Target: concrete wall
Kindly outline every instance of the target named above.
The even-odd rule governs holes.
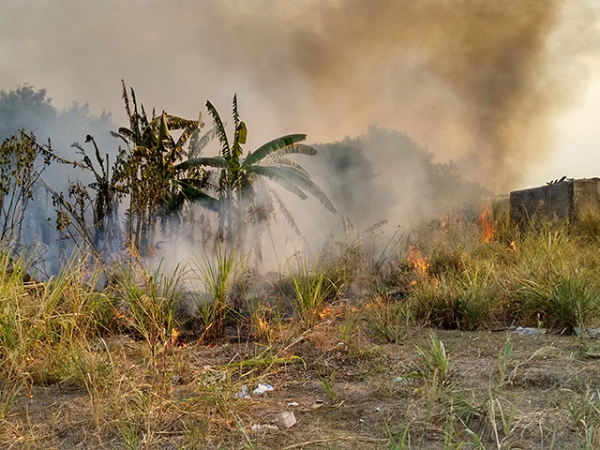
[[[600,178],[575,180],[571,179],[534,188],[510,192],[510,216],[512,222],[526,224],[536,216],[552,221],[562,221],[566,219],[574,222],[584,213],[590,210],[600,210]]]

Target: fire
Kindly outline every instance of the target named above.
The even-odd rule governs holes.
[[[178,338],[180,334],[180,332],[177,328],[173,328],[171,331],[170,338],[170,344],[171,346],[175,346],[177,343]]]
[[[318,313],[320,319],[322,320],[332,315],[333,310],[331,306],[327,306]]]
[[[449,231],[451,221],[450,214],[451,213],[445,213],[439,218],[440,230],[445,231],[445,232]]]
[[[272,337],[272,329],[266,317],[258,317],[254,318],[254,333],[255,339],[259,340],[263,340],[270,341]]]
[[[492,218],[492,213],[491,208],[487,207],[479,216],[479,221],[481,229],[481,242],[486,243],[491,242],[495,234],[495,230]]]
[[[269,328],[267,320],[265,318],[259,317],[256,322],[256,327],[259,335],[263,335],[266,334]]]
[[[408,250],[407,259],[409,261],[413,264],[415,271],[420,277],[425,278],[427,277],[429,266],[429,262],[427,258],[422,256],[420,251],[417,246],[411,245]]]

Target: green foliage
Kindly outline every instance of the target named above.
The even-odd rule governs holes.
[[[123,82],[123,97],[129,121],[129,128],[120,127],[117,135],[127,143],[129,152],[121,155],[117,165],[116,182],[122,185],[123,192],[129,196],[128,223],[128,241],[132,248],[144,255],[152,253],[153,241],[156,235],[158,219],[169,220],[170,215],[179,211],[184,203],[186,190],[195,190],[194,182],[180,178],[175,167],[186,153],[184,148],[190,139],[202,126],[201,118],[197,120],[189,120],[169,115],[164,112],[160,115],[153,114],[149,118],[142,104],[138,107],[134,91],[131,89],[131,101]],[[175,141],[171,134],[177,130],[183,131]]]
[[[34,137],[21,132],[19,136],[14,135],[4,141],[0,146],[0,240],[5,243],[10,242],[14,249],[20,245],[25,216],[29,202],[33,200],[37,189],[37,184],[43,172],[50,163],[51,147],[37,145]],[[37,160],[41,155],[43,160]]]
[[[325,301],[331,294],[335,293],[336,288],[320,269],[318,264],[318,260],[311,266],[305,258],[298,262],[298,270],[290,272],[294,288],[297,311],[304,328],[307,329],[314,327],[318,321]]]
[[[376,297],[366,314],[367,320],[367,325],[374,338],[382,341],[399,344],[403,341],[406,333],[406,329],[412,322],[412,315],[410,306],[407,302],[401,301],[395,301],[379,297]]]
[[[57,381],[55,374],[63,378],[66,374],[60,370],[62,360],[72,347],[99,336],[108,330],[114,308],[105,294],[94,291],[93,287],[97,281],[98,271],[88,271],[80,260],[72,259],[56,277],[44,283],[34,282],[25,282],[28,262],[22,259],[15,260],[5,252],[0,252],[0,372],[8,379],[19,380],[28,374],[36,374],[45,382]],[[50,356],[46,355],[47,348],[53,348]]]
[[[482,267],[475,266],[466,269],[460,273],[453,271],[445,276],[433,279],[427,279],[417,283],[411,288],[410,297],[415,307],[415,313],[418,318],[425,319],[434,326],[445,329],[477,330],[490,325],[493,321],[496,298],[495,272],[493,267],[486,266]]]
[[[518,292],[520,307],[524,317],[531,321],[534,317],[539,317],[547,326],[572,333],[577,326],[584,331],[587,326],[597,320],[600,314],[600,288],[592,282],[586,273],[566,271],[558,273],[549,273],[544,277],[536,280],[532,279],[524,279]]]
[[[225,125],[215,107],[208,101],[206,106],[213,120],[214,130],[221,146],[219,157],[189,159],[175,166],[175,170],[186,170],[193,167],[205,167],[219,170],[219,181],[216,187],[216,197],[204,196],[198,200],[210,209],[217,210],[219,214],[219,224],[218,237],[231,244],[235,243],[243,249],[247,228],[252,225],[261,226],[268,225],[274,214],[275,206],[279,207],[288,222],[297,233],[301,234],[291,213],[279,195],[264,182],[270,180],[304,200],[309,194],[318,199],[328,210],[335,212],[335,208],[327,196],[304,168],[287,155],[293,154],[316,155],[316,150],[300,143],[307,137],[302,134],[294,134],[272,139],[244,157],[242,145],[246,143],[247,129],[245,123],[240,120],[236,96],[234,96],[232,110],[234,135],[229,139]],[[261,229],[254,226],[254,243],[258,242]]]
[[[111,172],[110,159],[107,153],[103,159],[100,152],[94,136],[86,135],[86,143],[92,142],[94,148],[94,152],[97,168],[80,144],[74,142],[73,147],[77,148],[83,157],[83,162],[86,168],[93,173],[95,181],[89,186],[95,190],[96,194],[93,200],[93,222],[94,238],[93,236],[94,249],[99,252],[103,250],[102,246],[111,244],[119,246],[122,242],[118,217],[118,207],[120,198],[124,195],[123,188],[118,183],[115,177],[118,162],[124,157],[122,151],[117,158],[117,162]]]
[[[176,312],[181,300],[180,286],[183,274],[183,267],[177,266],[171,275],[165,275],[159,266],[154,272],[145,269],[135,270],[130,266],[123,267],[115,273],[114,295],[121,301],[131,319],[134,328],[149,346],[153,362],[157,353],[157,346],[165,346],[169,344],[174,331],[177,327]]]
[[[442,341],[438,339],[437,335],[432,331],[430,335],[429,347],[423,349],[419,347],[416,348],[420,359],[419,370],[425,378],[435,380],[441,382],[445,381],[449,373],[449,367],[450,359],[445,349],[445,347]]]
[[[598,441],[598,432],[600,425],[600,392],[590,392],[589,390],[581,394],[576,394],[572,400],[567,406],[568,413],[574,427],[575,427],[583,432],[583,444],[585,449],[592,449],[592,442]]]
[[[207,256],[202,260],[196,260],[195,268],[196,275],[204,285],[209,298],[199,304],[198,315],[204,328],[202,335],[205,340],[225,337],[225,317],[229,308],[228,301],[228,296],[235,281],[240,274],[244,264],[244,259],[236,260],[236,254],[234,250],[229,251],[221,246],[216,244],[213,256]]]
[[[386,421],[386,431],[388,439],[388,448],[391,450],[402,450],[411,449],[410,431],[410,423],[406,425],[402,433],[398,438],[398,440],[394,437],[388,423]]]
[[[504,384],[508,375],[509,364],[513,351],[513,341],[510,333],[506,333],[505,344],[498,358],[498,383],[500,386]]]
[[[323,389],[329,400],[331,405],[335,404],[338,398],[338,393],[336,389],[335,381],[336,377],[335,371],[332,371],[328,377],[324,377],[319,375],[320,382]]]

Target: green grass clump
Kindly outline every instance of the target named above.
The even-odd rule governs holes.
[[[415,314],[419,319],[423,319],[435,327],[447,329],[475,330],[484,328],[493,324],[496,300],[494,272],[491,267],[476,268],[466,270],[461,273],[454,273],[438,278],[433,278],[415,284],[410,292],[410,299],[414,306]]]
[[[16,260],[5,253],[0,254],[0,371],[5,379],[18,383],[24,380],[45,383],[52,383],[64,380],[72,375],[63,369],[65,360],[75,348],[86,345],[90,340],[96,339],[109,331],[114,309],[109,297],[95,289],[100,271],[88,269],[84,263],[85,258],[73,259],[65,266],[57,276],[45,282],[25,281],[26,263],[22,258]]]
[[[153,362],[158,351],[157,346],[164,346],[168,344],[174,331],[178,327],[176,313],[181,297],[180,286],[183,274],[183,270],[178,266],[171,275],[162,274],[160,266],[153,272],[143,269],[136,270],[130,266],[122,268],[115,276],[114,294],[122,303],[128,315],[135,330],[143,339],[148,344]]]
[[[600,312],[600,289],[584,273],[572,272],[549,274],[540,280],[524,279],[519,290],[520,308],[525,320],[532,321],[536,319],[542,321],[545,326],[572,334],[577,327],[583,330],[598,319]]]
[[[380,297],[375,297],[366,313],[367,325],[370,332],[375,339],[391,343],[400,343],[404,339],[407,326],[413,324],[413,318],[410,306],[406,301],[396,301]]]
[[[299,264],[297,271],[292,271],[291,276],[293,284],[297,311],[303,326],[306,329],[312,328],[317,323],[325,301],[334,293],[335,287],[332,283],[319,268],[318,260],[311,266],[306,260],[302,260]]]
[[[207,297],[198,306],[197,315],[204,329],[202,334],[204,339],[221,338],[225,336],[225,317],[229,309],[228,298],[233,286],[244,266],[244,259],[236,260],[236,250],[228,250],[216,245],[214,258],[209,256],[201,260],[196,261],[194,272],[204,286]]]

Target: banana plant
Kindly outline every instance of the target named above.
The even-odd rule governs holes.
[[[129,148],[129,153],[121,162],[119,173],[121,183],[127,188],[130,202],[128,214],[128,233],[130,245],[143,253],[151,252],[152,236],[159,218],[165,219],[182,206],[185,191],[190,189],[194,184],[179,178],[175,165],[187,155],[186,148],[189,140],[203,125],[201,117],[197,120],[186,119],[163,112],[158,116],[154,110],[150,118],[142,105],[138,108],[135,92],[131,88],[131,102],[123,82],[123,97],[130,127],[121,127],[115,135],[123,140]],[[172,135],[173,130],[182,132],[176,141]]]
[[[301,143],[306,139],[306,134],[291,134],[274,139],[262,145],[254,151],[244,155],[243,146],[247,138],[247,126],[239,117],[237,98],[234,94],[232,109],[233,123],[233,135],[231,140],[227,134],[226,127],[215,107],[209,100],[206,106],[212,118],[214,129],[220,145],[219,156],[189,158],[174,166],[175,171],[183,171],[195,167],[206,167],[220,172],[219,181],[216,191],[213,196],[205,194],[200,203],[219,213],[219,238],[232,243],[237,240],[239,246],[243,242],[247,225],[268,223],[274,216],[276,205],[280,209],[288,222],[297,233],[302,235],[291,212],[278,194],[267,181],[280,186],[302,199],[312,195],[328,210],[335,213],[336,209],[332,202],[318,184],[298,162],[288,156],[298,154],[314,156],[318,153],[314,148]]]

